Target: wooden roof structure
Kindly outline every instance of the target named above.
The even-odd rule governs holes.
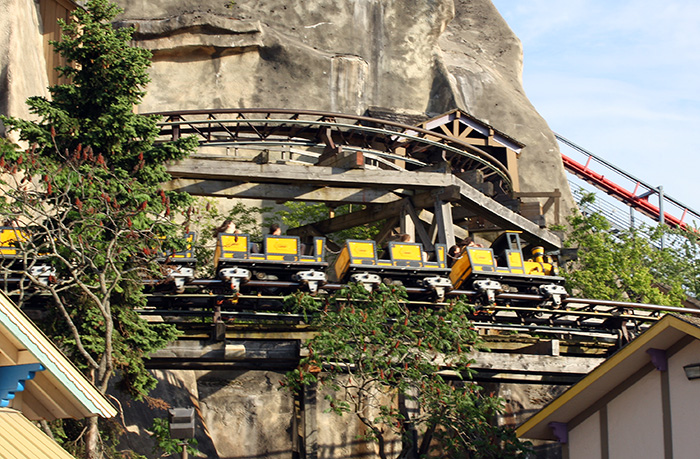
[[[629,384],[630,378],[637,379],[658,367],[654,355],[657,350],[663,352],[666,359],[694,340],[700,340],[700,318],[668,314],[658,321],[651,327],[596,368],[585,377],[539,411],[516,429],[517,436],[523,438],[550,440],[557,440],[556,425],[566,425],[571,428],[598,408],[600,404],[608,398],[619,393]]]
[[[17,410],[6,408],[0,408],[0,456],[4,458],[49,459],[73,459],[73,457],[25,417]]]
[[[459,109],[455,109],[420,123],[417,127],[450,137],[480,149],[492,156],[506,167],[512,182],[512,187],[515,192],[520,190],[517,161],[520,154],[525,145],[502,132],[497,130],[488,124]],[[452,157],[451,162],[454,167],[469,170],[474,166],[468,157]]]

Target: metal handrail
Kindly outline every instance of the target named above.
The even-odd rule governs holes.
[[[636,208],[653,218],[672,227],[687,228],[686,217],[694,218],[696,222],[700,222],[700,213],[665,193],[662,187],[656,187],[647,183],[578,145],[561,135],[554,133],[557,140],[563,144],[588,157],[585,165],[578,165],[589,171],[591,160],[606,167],[610,171],[626,179],[635,184],[635,190],[624,190],[624,193],[619,192],[623,187],[615,184],[604,174],[589,174],[580,178],[597,187],[604,185],[605,191],[617,199],[632,207]],[[682,216],[678,217],[668,214],[668,210],[664,203],[673,204],[678,210],[682,211]],[[571,172],[578,176],[581,170],[573,170],[570,163],[572,160],[562,153],[565,167]],[[648,197],[653,195],[658,196],[660,206],[647,205]],[[638,193],[640,186],[645,192]],[[645,203],[641,209],[639,205]]]

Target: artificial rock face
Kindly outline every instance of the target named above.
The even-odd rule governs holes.
[[[22,0],[3,0],[0,4],[0,47],[3,51],[0,55],[0,114],[9,115],[26,118],[30,115],[25,102],[28,96],[48,95],[47,87],[48,81],[41,34],[38,32],[42,29],[41,18],[35,4]],[[4,128],[0,122],[0,135],[4,135]]]
[[[522,51],[519,41],[489,0],[319,0],[311,2],[284,2],[269,0],[202,0],[194,3],[177,0],[116,0],[125,11],[119,19],[122,25],[136,25],[135,44],[153,50],[152,83],[140,112],[210,108],[292,108],[362,114],[376,112],[428,117],[458,108],[525,144],[519,163],[521,191],[549,192],[558,187],[564,194],[561,210],[566,214],[573,206],[557,145],[551,130],[530,104],[521,85]],[[48,94],[41,34],[46,28],[37,3],[21,0],[6,0],[0,10],[0,41],[6,51],[0,58],[0,113],[23,117],[29,115],[23,102],[28,96]]]
[[[519,41],[489,0],[320,0],[312,2],[282,2],[270,0],[204,0],[194,3],[171,0],[116,0],[125,11],[119,24],[136,26],[135,43],[154,52],[152,79],[141,112],[213,108],[289,108],[365,114],[375,109],[402,114],[432,116],[458,108],[525,144],[519,163],[521,191],[549,192],[557,188],[563,192],[562,213],[574,207],[553,133],[528,100],[521,85],[522,49]]]

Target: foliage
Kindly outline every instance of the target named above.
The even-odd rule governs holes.
[[[659,276],[665,284],[676,285],[682,285],[684,292],[696,299],[700,294],[700,228],[690,226],[686,229],[665,230],[665,246],[662,261],[656,269]]]
[[[562,273],[567,280],[567,285],[579,295],[589,298],[680,306],[685,294],[681,271],[678,265],[687,262],[688,258],[680,257],[676,249],[672,247],[660,249],[660,239],[668,232],[663,228],[635,228],[625,231],[612,230],[609,222],[601,215],[597,213],[585,214],[576,214],[569,219],[571,229],[565,241],[565,247],[578,247],[578,260],[564,264]],[[582,205],[594,199],[592,194],[583,197]],[[687,269],[695,270],[698,266],[694,264]],[[664,289],[660,289],[660,283],[664,284]]]
[[[157,118],[134,114],[133,107],[141,101],[148,78],[149,52],[129,46],[132,29],[114,29],[109,22],[120,10],[106,0],[89,0],[83,8],[76,9],[70,22],[61,24],[64,34],[61,41],[52,45],[69,63],[59,70],[70,82],[50,88],[51,100],[36,96],[27,100],[31,112],[39,122],[3,117],[4,124],[32,146],[24,152],[3,147],[0,159],[6,193],[0,202],[0,217],[21,227],[16,234],[21,257],[1,263],[4,277],[23,277],[18,290],[13,293],[21,304],[36,299],[35,290],[51,301],[47,319],[40,323],[103,393],[116,373],[121,376],[120,386],[138,400],[157,382],[144,368],[143,358],[176,337],[176,329],[167,325],[154,326],[147,323],[133,311],[144,306],[143,278],[161,277],[163,272],[156,261],[160,253],[181,249],[180,226],[172,222],[175,214],[186,209],[191,201],[188,195],[161,190],[160,184],[169,179],[163,162],[182,158],[195,148],[197,142],[189,138],[170,143],[155,143],[158,132]],[[98,457],[97,419],[91,419],[85,439],[86,455]]]
[[[206,234],[214,236],[217,228],[226,220],[230,220],[234,222],[237,229],[244,233],[249,234],[253,240],[259,240],[263,238],[265,222],[262,216],[271,211],[272,207],[260,207],[247,205],[239,201],[232,205],[228,211],[222,212],[216,207],[207,202],[205,210],[200,211],[201,219],[199,223],[204,229]],[[261,220],[263,223],[261,228]]]
[[[177,453],[181,453],[183,448],[183,442],[186,442],[187,451],[190,456],[195,457],[200,453],[195,447],[199,444],[195,438],[185,440],[173,439],[170,434],[170,428],[168,420],[164,418],[155,418],[151,430],[151,436],[156,442],[152,452],[155,454],[161,453],[158,457],[165,457]]]
[[[286,209],[277,211],[273,221],[280,221],[289,227],[293,228],[321,221],[329,218],[332,209],[325,204],[311,204],[303,202],[286,202]],[[372,239],[378,234],[382,226],[383,221],[370,224],[358,226],[327,235],[328,239],[341,246],[348,239],[359,239],[363,240]],[[363,210],[363,206],[347,204],[333,209],[336,216],[344,215]]]
[[[68,418],[55,420],[42,426],[49,435],[71,455],[78,458],[87,456],[86,447],[85,443],[80,440],[86,433],[85,425],[83,421]],[[100,429],[101,434],[100,439],[102,448],[105,456],[123,459],[144,459],[146,458],[132,451],[119,450],[119,440],[124,430],[123,425],[118,422],[116,418],[111,419],[99,419]]]
[[[388,442],[400,437],[403,449],[397,457],[418,457],[428,453],[438,439],[445,457],[511,457],[527,451],[527,445],[520,443],[509,429],[494,426],[491,421],[501,408],[501,400],[483,393],[483,389],[468,379],[472,376],[470,351],[482,348],[479,336],[466,316],[473,310],[467,303],[456,301],[443,308],[408,308],[403,288],[382,285],[370,294],[361,285],[351,284],[320,304],[300,292],[286,299],[292,306],[304,311],[320,333],[308,343],[308,355],[302,359],[298,368],[287,374],[286,383],[292,390],[299,391],[306,385],[319,383],[327,389],[326,399],[332,411],[340,415],[347,413],[353,414],[367,429],[367,438],[377,442],[380,457],[387,458],[389,453]],[[421,432],[421,444],[412,441],[414,432]],[[421,408],[413,411],[409,406]]]
[[[0,137],[0,157],[9,156],[14,155],[16,150],[18,147],[6,138]]]

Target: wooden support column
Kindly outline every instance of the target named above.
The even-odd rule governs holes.
[[[428,230],[428,234],[431,242],[433,244],[437,242],[438,232],[437,222],[433,219],[431,220],[430,226]]]
[[[414,242],[416,239],[416,227],[413,221],[409,212],[409,208],[413,206],[407,200],[402,207],[400,214],[399,220],[400,224],[400,232],[402,233],[409,234]]]
[[[436,198],[435,205],[435,218],[438,228],[438,242],[441,243],[446,244],[448,248],[455,245],[455,236],[453,228],[453,222],[452,218],[451,205],[449,202],[443,201],[439,198]]]
[[[344,229],[362,225],[393,217],[399,217],[403,208],[406,199],[383,205],[372,205],[361,211],[355,212],[301,227],[288,229],[287,234],[305,236],[309,226],[313,226],[318,231],[325,234],[335,232]],[[421,209],[428,207],[434,206],[435,200],[435,192],[425,192],[414,195],[410,199],[414,208]],[[459,189],[456,187],[447,187],[439,191],[439,196],[446,201],[459,199]]]
[[[427,232],[414,207],[410,200],[407,200],[402,211],[402,216],[404,211],[409,218],[413,225],[414,231],[416,237],[414,240],[421,243],[426,251],[432,251],[434,248],[432,240]]]
[[[434,244],[437,240],[438,229],[437,221],[433,213],[423,208],[419,214],[420,219],[424,225],[429,225],[428,233],[431,240]],[[452,227],[455,235],[455,239],[464,239],[469,236],[469,232],[455,223],[453,223]],[[454,215],[454,207],[453,210],[453,221],[456,217]]]

